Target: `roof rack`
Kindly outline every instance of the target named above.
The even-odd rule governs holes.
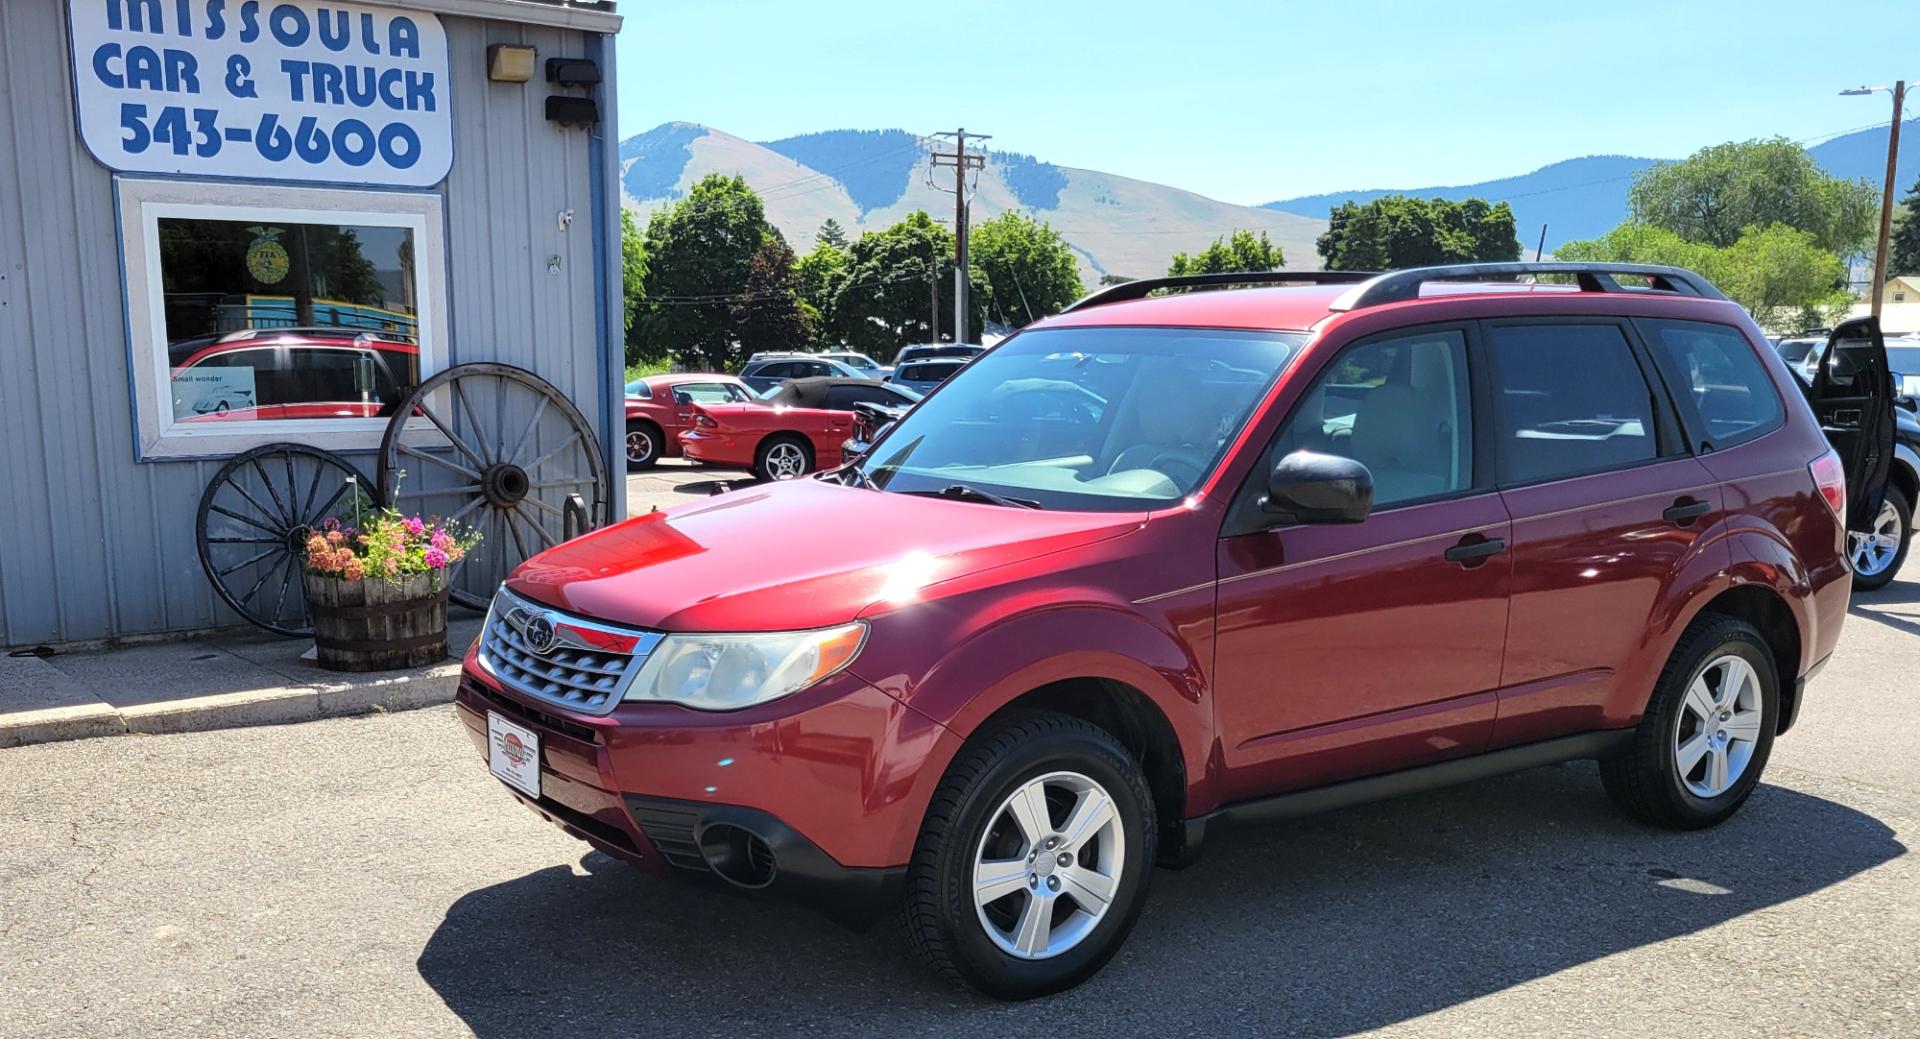
[[[1141,279],[1120,283],[1090,293],[1063,309],[1062,313],[1099,305],[1141,299],[1158,290],[1208,288],[1225,286],[1311,283],[1316,284],[1340,284],[1365,282],[1377,276],[1371,272],[1325,271],[1283,271],[1261,272],[1229,272]]]
[[[1580,291],[1610,293],[1651,291],[1720,300],[1727,298],[1702,275],[1672,266],[1620,263],[1537,262],[1463,264],[1409,269],[1378,275],[1342,294],[1329,309],[1343,311],[1417,299],[1428,282],[1458,280],[1487,280],[1508,277],[1550,274],[1574,276]],[[1646,290],[1619,285],[1614,275],[1629,275],[1648,278],[1651,284]]]

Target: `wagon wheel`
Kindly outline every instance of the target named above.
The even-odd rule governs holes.
[[[287,636],[310,636],[313,631],[302,587],[305,541],[330,516],[352,523],[352,513],[340,518],[340,509],[351,509],[353,487],[361,487],[370,502],[378,502],[378,493],[350,462],[334,454],[298,443],[267,444],[236,456],[220,468],[202,494],[196,518],[197,551],[202,565],[218,596],[237,613],[259,627]]]
[[[606,523],[607,475],[598,440],[581,412],[551,384],[524,369],[499,363],[474,363],[448,368],[422,383],[394,413],[382,441],[377,480],[389,503],[404,514],[419,514],[463,524],[480,532],[481,544],[455,564],[449,578],[451,600],[475,610],[485,610],[499,582],[520,562],[570,536],[566,500],[578,493],[587,505],[586,530]]]

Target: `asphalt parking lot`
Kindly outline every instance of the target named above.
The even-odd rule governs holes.
[[[638,515],[657,508],[665,509],[692,499],[711,495],[722,486],[750,484],[755,479],[750,472],[696,466],[681,459],[662,459],[654,468],[627,474],[628,515]]]
[[[1714,831],[1677,835],[1636,827],[1610,808],[1589,765],[1556,767],[1277,826],[1222,834],[1193,869],[1156,872],[1151,901],[1131,941],[1105,973],[1078,990],[1027,1006],[992,1004],[938,982],[891,927],[851,935],[802,910],[652,879],[576,844],[516,804],[489,778],[448,708],[276,727],[50,744],[0,754],[0,1037],[396,1036],[985,1035],[1460,1035],[1920,1036],[1920,872],[1908,850],[1920,832],[1920,714],[1912,705],[1920,658],[1920,581],[1906,580],[1857,603],[1835,662],[1817,682],[1799,728],[1779,743],[1764,785],[1736,819]]]

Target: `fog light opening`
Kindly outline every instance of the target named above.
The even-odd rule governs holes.
[[[765,840],[738,826],[722,823],[708,826],[699,834],[699,847],[709,867],[721,878],[739,887],[751,889],[765,888],[775,878],[776,864],[772,850]]]

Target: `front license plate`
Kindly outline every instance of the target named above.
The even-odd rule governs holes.
[[[503,781],[531,797],[538,798],[540,794],[540,764],[538,734],[493,712],[488,712],[489,766],[491,772]]]

